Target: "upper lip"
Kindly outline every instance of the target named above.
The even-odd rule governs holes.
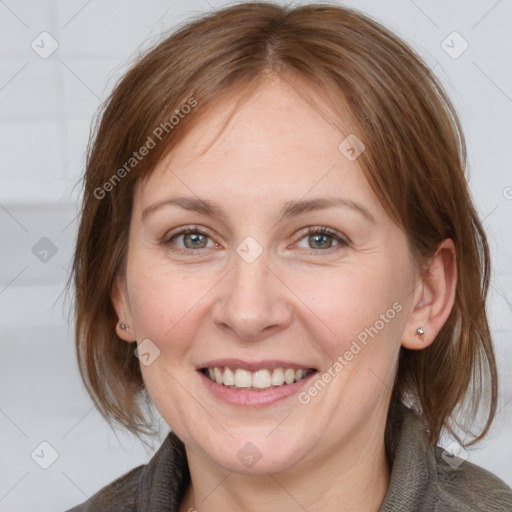
[[[285,368],[291,368],[296,370],[301,369],[315,369],[309,365],[281,360],[270,360],[248,361],[230,358],[231,359],[217,359],[205,362],[199,365],[197,369],[200,370],[204,368],[222,367],[226,367],[239,369],[243,369],[251,371],[256,371],[260,369]]]

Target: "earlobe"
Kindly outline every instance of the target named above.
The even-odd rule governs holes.
[[[117,274],[113,283],[111,294],[111,300],[118,318],[116,325],[116,334],[125,341],[132,342],[137,341],[133,331],[133,330],[130,326],[132,325],[131,318],[129,318],[125,315],[125,311],[129,311],[125,283]]]
[[[129,342],[133,342],[137,340],[136,339],[132,334],[130,328],[130,326],[123,321],[118,321],[116,325],[116,332],[119,337],[125,341]]]
[[[424,274],[419,278],[420,280],[416,295],[413,302],[413,307],[403,333],[402,346],[412,350],[420,350],[430,345],[434,340],[451,313],[455,299],[457,277],[455,245],[451,239],[446,239],[439,245],[437,250]]]

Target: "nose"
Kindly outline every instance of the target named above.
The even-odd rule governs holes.
[[[213,307],[213,319],[216,325],[222,329],[230,332],[232,336],[245,341],[259,341],[275,334],[290,325],[292,317],[292,307],[288,300],[287,288],[274,272],[268,266],[267,259],[264,252],[254,261],[249,263],[235,253],[234,260],[234,267],[225,279],[219,290],[220,294]]]

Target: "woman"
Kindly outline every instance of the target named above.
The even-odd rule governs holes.
[[[293,8],[246,2],[194,20],[154,47],[128,71],[108,100],[89,150],[82,212],[73,270],[76,299],[76,342],[81,374],[94,402],[107,420],[139,435],[152,432],[143,408],[152,402],[172,431],[149,463],[125,474],[72,511],[106,510],[173,511],[249,510],[428,511],[512,511],[512,490],[494,475],[435,446],[443,430],[468,438],[471,421],[483,415],[483,426],[471,442],[483,438],[496,414],[497,382],[495,361],[485,309],[490,257],[485,236],[468,193],[465,177],[465,144],[458,118],[442,87],[417,55],[390,31],[354,10],[323,4]]]

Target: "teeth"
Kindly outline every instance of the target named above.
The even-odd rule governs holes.
[[[294,382],[295,378],[295,371],[292,369],[286,369],[285,374],[285,381],[287,384],[291,384]]]
[[[263,370],[259,370],[253,373],[252,378],[252,387],[259,388],[259,389],[268,388],[271,386],[271,381],[270,372],[264,368]]]
[[[243,369],[237,369],[216,367],[212,368],[208,368],[207,374],[213,382],[232,388],[240,388],[261,390],[283,385],[284,383],[289,384],[299,381],[311,373],[312,370],[303,369],[295,370],[291,368],[260,369],[254,372]]]
[[[252,383],[251,374],[251,372],[246,370],[240,369],[236,369],[234,376],[234,385],[239,388],[244,387],[251,387]]]
[[[235,385],[235,381],[234,374],[231,370],[230,368],[226,367],[224,373],[223,378],[223,382],[226,386]]]
[[[284,372],[282,368],[275,368],[272,374],[272,385],[277,386],[278,386],[283,384],[285,380]]]

